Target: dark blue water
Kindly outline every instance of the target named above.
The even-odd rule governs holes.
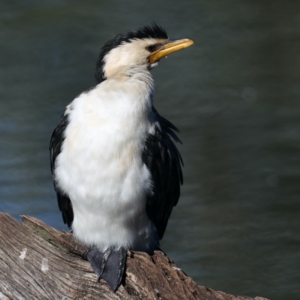
[[[0,210],[8,213],[17,218],[22,214],[32,215],[59,229],[65,229],[57,206],[49,168],[48,147],[50,136],[66,105],[81,92],[94,85],[94,66],[100,47],[116,33],[127,31],[155,21],[166,28],[171,38],[192,38],[196,42],[193,47],[172,55],[153,71],[156,84],[155,104],[158,110],[180,128],[183,145],[179,147],[185,162],[184,173],[185,181],[180,202],[174,211],[162,244],[163,248],[187,274],[193,277],[199,284],[230,293],[253,296],[260,295],[272,299],[299,299],[300,295],[300,113],[300,1],[294,1],[221,1],[125,1],[23,1],[0,2],[0,197]]]

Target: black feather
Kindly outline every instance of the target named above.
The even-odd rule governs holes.
[[[53,178],[54,183],[54,187],[56,191],[59,208],[62,213],[63,219],[65,224],[66,222],[70,229],[73,221],[73,211],[71,202],[67,195],[64,195],[57,185],[55,181],[55,162],[59,153],[60,155],[62,145],[65,138],[64,134],[67,126],[69,125],[68,115],[64,114],[61,119],[58,125],[53,132],[51,137],[49,151],[50,149],[50,158],[51,170]]]
[[[99,83],[106,79],[103,69],[105,63],[104,60],[105,56],[113,49],[124,43],[129,43],[133,40],[138,39],[152,38],[159,39],[168,39],[168,36],[165,30],[160,26],[154,23],[150,26],[145,26],[135,31],[131,31],[126,34],[119,34],[115,36],[104,45],[101,49],[96,65],[96,69],[95,74],[96,82]]]
[[[163,237],[167,224],[173,208],[178,202],[180,195],[180,185],[183,184],[183,179],[181,167],[182,163],[182,158],[173,141],[172,138],[177,142],[181,142],[173,131],[178,131],[178,129],[170,122],[159,115],[155,109],[153,110],[157,118],[157,122],[154,134],[149,135],[146,140],[142,158],[144,162],[150,171],[153,183],[153,192],[147,196],[146,210],[148,217],[154,224],[157,230],[160,239]]]

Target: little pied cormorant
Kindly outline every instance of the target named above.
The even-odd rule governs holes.
[[[194,42],[190,39],[170,40],[162,27],[154,24],[125,34],[118,34],[104,45],[97,61],[95,73],[97,84],[94,88],[81,94],[68,105],[52,135],[50,145],[51,167],[58,203],[64,221],[72,230],[76,239],[90,247],[86,255],[97,275],[107,281],[113,290],[117,289],[123,277],[127,250],[143,251],[152,254],[155,249],[159,249],[159,240],[163,237],[170,215],[180,196],[180,186],[183,182],[181,166],[182,159],[173,141],[180,142],[174,131],[178,131],[174,125],[158,114],[153,105],[153,79],[149,71],[160,59],[176,51],[189,47]]]

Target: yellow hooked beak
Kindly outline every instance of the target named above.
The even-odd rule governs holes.
[[[190,39],[180,39],[182,40],[178,40],[172,41],[162,46],[162,47],[150,54],[148,58],[150,63],[152,64],[158,61],[164,57],[172,53],[177,51],[188,47],[194,44],[194,41]]]

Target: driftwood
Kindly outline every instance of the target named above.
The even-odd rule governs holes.
[[[229,300],[249,300],[254,298],[242,296],[235,296],[221,292],[218,292],[206,287],[198,285],[174,264],[163,252],[157,251],[151,256],[141,252],[128,252],[126,275],[125,280],[116,293],[112,292],[104,280],[97,282],[97,277],[94,273],[88,261],[83,258],[82,254],[87,248],[74,240],[70,233],[55,230],[39,220],[28,216],[22,216],[23,222],[22,224],[8,215],[0,212],[0,299],[26,299],[30,300],[37,299],[125,299],[169,299],[176,300],[182,299]],[[257,296],[256,300],[266,299]]]

